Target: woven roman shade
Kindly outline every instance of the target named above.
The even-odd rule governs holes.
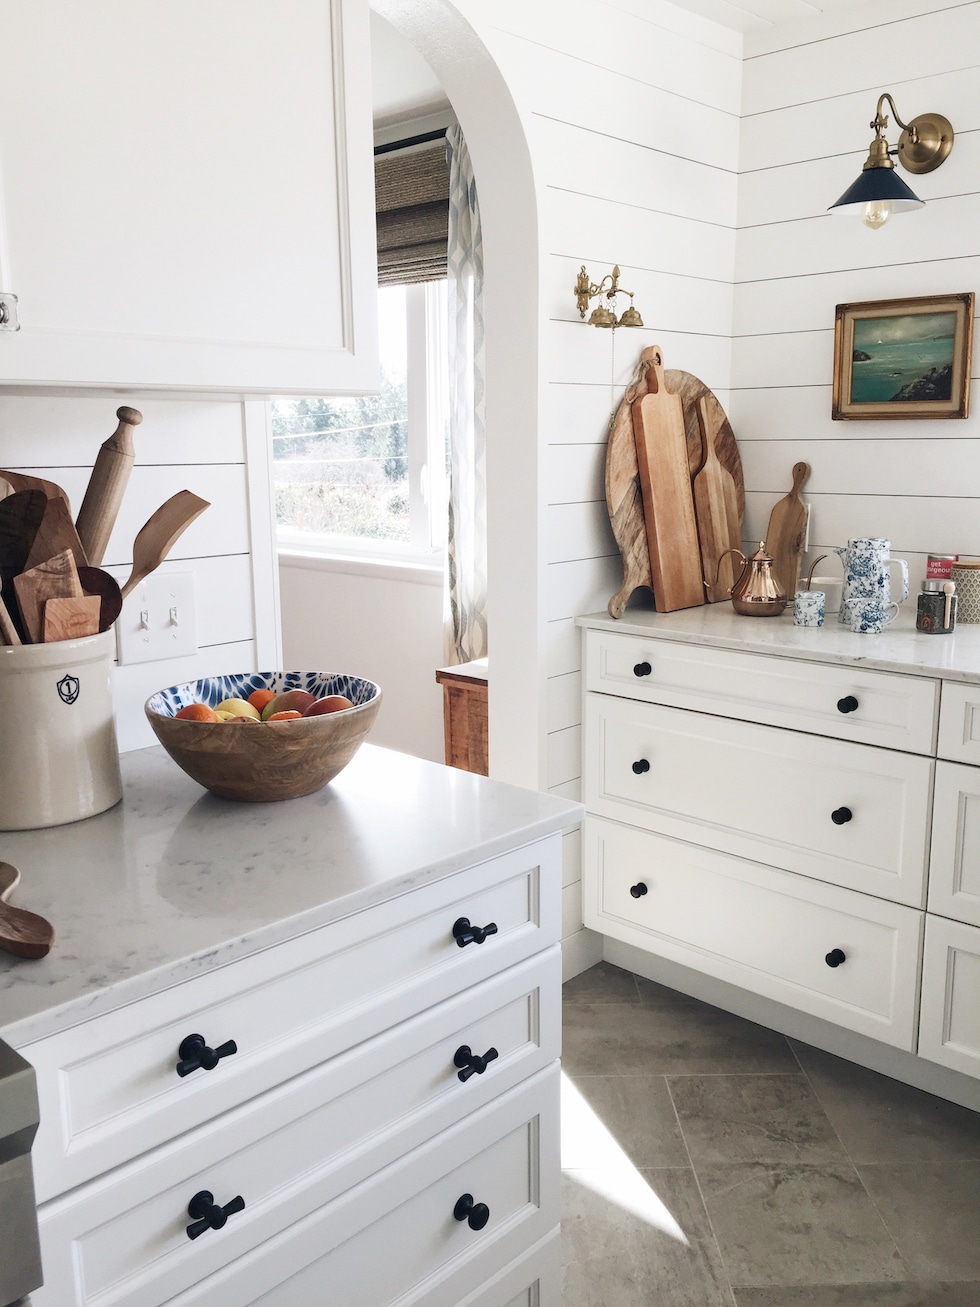
[[[414,151],[397,151],[375,158],[375,186],[379,285],[423,282],[445,278],[447,274],[449,191],[449,174],[444,141],[434,146]]]

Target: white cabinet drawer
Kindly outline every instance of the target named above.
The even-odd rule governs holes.
[[[936,770],[928,899],[929,911],[980,927],[980,768],[939,761]]]
[[[559,1214],[558,1102],[559,1070],[556,1063],[497,1102],[413,1152],[299,1224],[173,1300],[173,1307],[221,1303],[221,1307],[372,1307],[457,1307],[511,1261],[555,1229]],[[453,1218],[457,1202],[466,1194],[489,1207],[489,1220],[481,1231]]]
[[[954,761],[972,764],[980,764],[980,686],[956,682],[944,681],[942,687],[938,748],[939,757]]]
[[[913,1052],[922,912],[589,816],[585,825],[585,923],[598,931],[762,995]]]
[[[923,907],[933,761],[907,754],[814,737],[655,705],[590,694],[586,702],[585,786],[588,811],[919,908]]]
[[[37,1307],[88,1307],[156,1307],[332,1200],[397,1157],[485,1106],[489,1101],[555,1061],[559,1052],[561,959],[557,946],[341,1055],[131,1165],[43,1207],[41,1233],[46,1286],[35,1297]],[[246,1204],[221,1231],[208,1231],[192,1242],[186,1235],[188,1201],[200,1190],[211,1191],[220,1205],[241,1194]],[[454,1055],[465,1047],[482,1056],[493,1047],[498,1055],[461,1083]]]
[[[42,1123],[33,1149],[39,1202],[77,1185],[253,1097],[425,1008],[526,958],[560,939],[559,900],[561,841],[557,835],[427,885],[274,947],[20,1050],[37,1069]],[[202,1034],[210,1046],[234,1039],[239,1051],[209,1072],[199,1070],[182,1079],[175,1073],[178,1045],[190,1033]],[[482,943],[459,948],[451,929],[461,916],[482,927],[493,921],[499,929]]]
[[[912,752],[931,754],[935,737],[938,700],[938,681],[868,670],[632,636],[602,631],[586,632],[586,686],[588,690]]]
[[[920,1056],[975,1077],[980,1077],[980,928],[927,915],[926,926],[918,1052]]]

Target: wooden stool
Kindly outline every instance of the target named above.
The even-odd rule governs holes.
[[[445,749],[445,761],[447,765],[486,776],[488,772],[488,711],[487,658],[436,670],[436,680],[443,688]]]

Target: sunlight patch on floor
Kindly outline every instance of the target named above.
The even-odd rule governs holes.
[[[575,1173],[571,1177],[575,1182],[588,1188],[607,1201],[619,1207],[686,1246],[689,1241],[662,1201],[572,1081],[562,1073],[561,1153],[563,1170]]]

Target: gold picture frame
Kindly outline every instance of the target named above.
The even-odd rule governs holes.
[[[964,418],[968,417],[974,310],[974,292],[836,305],[832,411],[833,420],[870,419]]]

